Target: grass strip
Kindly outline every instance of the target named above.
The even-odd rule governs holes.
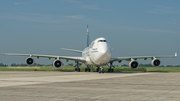
[[[54,68],[52,67],[54,66],[43,66],[37,67],[33,66],[35,67],[31,66],[33,67],[0,67],[0,71],[55,71],[70,72],[74,72],[75,70],[76,69],[72,66],[64,66],[58,69]],[[114,72],[180,72],[180,67],[140,67],[134,70],[128,67],[116,67],[115,69],[114,67]],[[81,72],[85,72],[85,70],[86,66],[82,66],[80,67],[81,71]],[[91,67],[91,72],[96,72],[97,67]],[[108,68],[110,67],[104,66],[104,71],[107,72],[108,72]]]

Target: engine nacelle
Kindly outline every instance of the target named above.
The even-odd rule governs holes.
[[[137,69],[139,65],[137,61],[132,61],[129,63],[129,67],[132,69]]]
[[[62,66],[62,62],[60,60],[56,60],[53,62],[53,66],[57,68],[60,68]]]
[[[152,66],[156,67],[160,66],[161,62],[159,59],[153,59],[151,62]]]
[[[26,58],[25,62],[27,63],[25,64],[32,65],[34,64],[34,59],[30,57],[29,57],[27,58]]]

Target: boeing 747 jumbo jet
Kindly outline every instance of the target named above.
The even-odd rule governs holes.
[[[24,56],[28,56],[26,60],[24,61],[29,65],[33,65],[34,61],[35,60],[31,57],[37,57],[39,60],[39,57],[48,58],[50,59],[53,58],[55,59],[53,63],[54,67],[59,68],[62,66],[62,61],[61,63],[60,59],[71,60],[75,61],[77,63],[76,66],[75,71],[79,71],[80,73],[79,62],[85,63],[84,64],[88,67],[85,69],[86,73],[88,70],[90,73],[90,66],[96,66],[98,67],[97,72],[101,73],[105,73],[104,72],[103,66],[109,63],[110,63],[109,67],[108,72],[112,72],[115,71],[111,68],[115,66],[113,66],[113,62],[118,61],[119,63],[123,60],[130,61],[129,63],[129,67],[132,69],[137,69],[139,65],[137,61],[135,60],[140,59],[142,59],[147,60],[145,59],[150,58],[152,59],[151,64],[156,67],[160,65],[160,60],[156,58],[170,58],[177,57],[177,53],[176,52],[174,56],[140,56],[124,57],[120,57],[112,58],[111,55],[111,50],[109,45],[106,39],[102,37],[98,38],[95,40],[90,44],[89,38],[88,25],[87,28],[87,48],[86,48],[82,51],[78,50],[68,49],[62,48],[62,49],[74,52],[81,53],[82,53],[82,56],[78,57],[62,56],[48,55],[30,54],[21,54],[7,53],[3,53],[3,55],[9,55]]]

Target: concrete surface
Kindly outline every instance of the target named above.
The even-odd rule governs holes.
[[[33,72],[19,72],[12,71],[8,72],[0,72],[0,101],[63,101],[120,101],[180,101],[180,73],[105,73],[105,74],[78,72],[41,72],[37,71]]]

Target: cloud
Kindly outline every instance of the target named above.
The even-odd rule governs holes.
[[[13,3],[16,5],[21,4],[19,3]]]
[[[165,30],[153,29],[139,28],[132,27],[128,27],[128,29],[140,31],[152,32],[165,33],[178,34],[180,34],[180,32],[177,32]]]
[[[80,7],[80,8],[85,9],[99,10],[104,10],[100,8],[99,9],[98,5],[93,4],[95,5],[86,5],[82,2],[81,2],[74,0],[63,0],[68,2],[71,3],[78,3]]]
[[[171,24],[176,25],[180,25],[180,20],[174,20],[170,22]]]
[[[81,3],[81,2],[74,0],[64,0],[71,3]]]
[[[169,12],[170,7],[159,5],[157,5],[153,7],[155,8],[144,12],[147,12],[145,13],[157,14],[161,14]]]
[[[163,9],[170,9],[170,7],[160,5],[156,5],[155,7]]]
[[[97,6],[99,5],[83,5],[82,8],[85,9],[100,10],[103,10]]]
[[[49,15],[34,13],[6,13],[4,14],[0,14],[0,19],[8,19],[22,21],[30,22],[45,23],[52,23],[54,24],[61,23],[78,22],[76,21],[81,22],[93,22],[93,20],[89,18],[85,18],[85,16],[83,15],[63,15],[59,16]]]
[[[65,18],[78,19],[83,19],[84,16],[82,15],[72,15],[70,16],[64,16]]]
[[[153,7],[155,8],[150,10],[145,11],[146,13],[155,14],[180,14],[180,12],[173,9],[169,7],[165,6],[158,5]]]
[[[157,14],[162,14],[156,10],[152,10],[150,11],[145,11],[146,13]]]
[[[154,9],[146,11],[145,10],[146,13],[157,14],[161,14],[170,13],[169,9],[157,8],[158,9]]]
[[[13,4],[17,5],[28,4],[29,4],[33,1],[29,1],[27,2],[16,2]]]
[[[51,15],[46,15],[34,13],[15,13],[17,14],[5,13],[7,14],[2,14],[1,13],[0,18],[10,19],[22,21],[34,22],[49,23],[58,23],[65,22],[68,20],[64,19],[62,18],[64,17],[55,17]]]

